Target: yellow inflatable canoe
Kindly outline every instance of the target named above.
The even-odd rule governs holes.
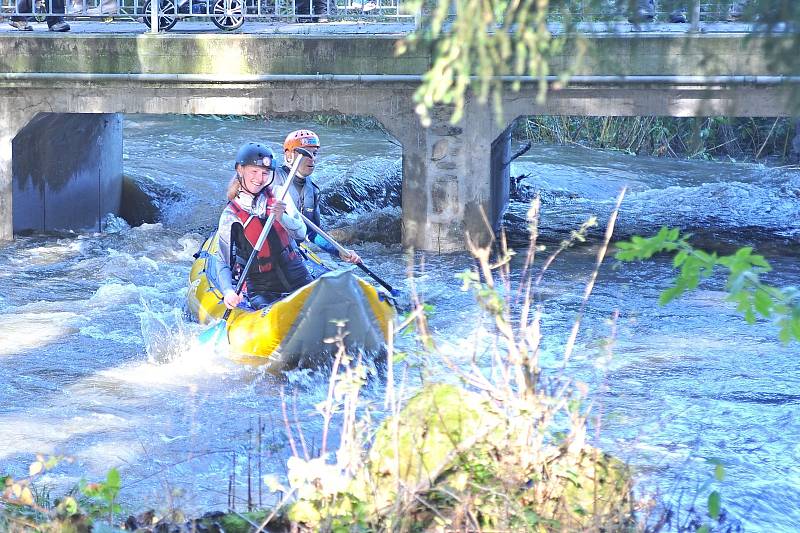
[[[339,324],[344,323],[347,347],[350,351],[357,349],[373,352],[382,351],[386,344],[389,322],[395,317],[395,310],[383,293],[355,275],[351,268],[324,273],[314,281],[264,309],[256,311],[243,308],[234,309],[227,321],[227,336],[231,351],[238,355],[268,358],[270,365],[276,368],[313,367],[325,362],[334,349],[326,340],[337,335]],[[204,243],[191,268],[187,298],[189,311],[202,325],[217,322],[226,310],[215,279],[217,238],[215,234]]]

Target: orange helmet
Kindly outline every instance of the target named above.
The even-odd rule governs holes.
[[[291,132],[287,136],[283,144],[284,151],[285,150],[291,151],[298,147],[305,148],[319,148],[320,144],[319,137],[313,131],[302,129]]]

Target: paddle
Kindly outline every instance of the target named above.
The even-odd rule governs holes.
[[[235,289],[237,295],[241,293],[243,287],[250,268],[255,258],[262,247],[275,221],[275,216],[272,212],[267,219],[240,276]],[[294,161],[284,185],[278,197],[278,201],[283,201],[288,192],[301,161],[305,157],[310,158],[314,156],[307,150],[302,148],[295,148],[294,150],[299,156]],[[200,342],[205,343],[211,341],[215,342],[226,330],[227,321],[232,311],[230,308],[225,311],[220,321],[200,335]]]
[[[347,255],[347,250],[343,247],[327,233],[316,225],[316,224],[301,212],[301,215],[307,226],[320,235],[338,250],[340,254]],[[389,291],[392,296],[396,296],[399,294],[397,290],[393,289],[389,284],[373,272],[361,262],[356,265],[360,268],[382,286]]]

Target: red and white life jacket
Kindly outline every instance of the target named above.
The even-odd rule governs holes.
[[[294,260],[298,257],[291,238],[286,230],[279,222],[275,221],[267,238],[256,256],[256,265],[259,272],[265,273],[271,271],[276,260],[284,249],[289,249],[288,260]],[[244,236],[254,249],[264,227],[266,220],[250,213],[243,209],[236,201],[232,200],[227,205],[240,221],[244,229]],[[275,198],[268,198],[267,207],[272,207],[275,202]],[[272,246],[280,245],[280,250],[272,250]],[[277,234],[278,242],[273,238],[268,238]]]

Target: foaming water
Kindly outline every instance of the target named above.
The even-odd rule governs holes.
[[[222,347],[197,342],[205,327],[188,321],[184,309],[189,267],[207,229],[216,223],[237,145],[250,140],[264,141],[277,150],[284,134],[302,124],[289,121],[224,120],[206,117],[127,117],[125,135],[125,172],[139,180],[153,180],[182,192],[182,200],[164,203],[163,221],[132,228],[116,217],[106,221],[111,232],[19,237],[0,253],[0,470],[23,476],[35,453],[66,454],[76,459],[45,475],[42,482],[64,491],[82,477],[100,480],[112,466],[122,470],[122,504],[131,509],[178,507],[191,513],[226,506],[232,484],[238,506],[245,503],[248,476],[256,503],[272,501],[257,481],[269,472],[282,475],[291,449],[285,423],[288,419],[296,448],[320,449],[321,421],[316,407],[327,395],[326,372],[295,371],[275,376],[258,365],[234,362]],[[800,436],[797,411],[800,382],[796,346],[778,343],[776,327],[764,321],[749,327],[720,290],[723,279],[705,280],[700,289],[663,308],[657,305],[658,294],[674,277],[668,260],[658,259],[643,264],[604,265],[585,314],[576,349],[567,367],[568,375],[591,384],[593,413],[602,413],[599,445],[635,465],[644,486],[676,498],[682,489],[691,495],[713,472],[706,458],[720,458],[726,465],[727,479],[720,487],[726,509],[751,530],[792,531],[800,519]],[[787,200],[798,178],[755,166],[645,159],[569,148],[535,147],[511,172],[535,170],[531,179],[549,195],[542,220],[562,232],[579,224],[587,213],[606,213],[621,184],[631,187],[620,219],[635,229],[638,219],[680,225],[687,210],[680,205],[702,206],[704,197],[728,198],[694,221],[712,233],[722,226],[729,242],[755,243],[776,268],[767,280],[777,285],[796,285],[800,270],[794,236],[798,226]],[[484,321],[455,274],[473,266],[467,254],[416,255],[412,262],[397,248],[368,243],[354,246],[372,269],[402,291],[416,290],[433,308],[429,323],[442,353],[459,364],[485,363],[492,346],[492,324]],[[542,363],[549,374],[560,372],[566,340],[594,262],[595,246],[584,246],[565,253],[545,275],[535,298],[542,304]],[[341,173],[357,170],[363,158],[394,164],[400,149],[378,133],[334,126],[315,128],[324,142],[318,173],[322,184]],[[407,395],[423,378],[454,379],[452,372],[434,358],[425,377],[396,365],[396,380],[405,375]],[[377,418],[384,416],[385,375],[371,376],[364,390]],[[412,341],[403,336],[398,351],[412,351]],[[333,427],[328,445],[337,443],[338,429]],[[604,342],[616,331],[610,353]],[[756,226],[737,229],[749,217]]]

